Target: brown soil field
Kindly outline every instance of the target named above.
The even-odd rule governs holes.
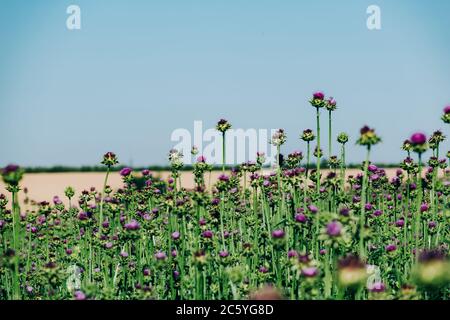
[[[105,172],[78,173],[33,173],[25,174],[21,184],[22,190],[19,195],[19,199],[23,200],[25,196],[23,189],[27,187],[28,191],[27,197],[31,200],[38,201],[51,201],[56,194],[59,198],[67,204],[67,200],[64,195],[64,189],[68,186],[74,187],[76,194],[74,200],[80,195],[81,191],[88,190],[93,186],[98,190],[102,189],[105,176]],[[192,172],[185,171],[181,173],[181,179],[183,187],[191,190],[194,186],[194,181]],[[118,189],[123,185],[122,180],[118,172],[110,173],[108,184],[114,189]],[[170,175],[170,171],[154,172],[153,176],[167,179]],[[385,169],[389,178],[395,176],[396,168]],[[5,189],[5,185],[0,180],[0,192],[9,197],[9,193]],[[221,173],[215,170],[211,175],[211,180],[213,184]],[[361,170],[355,169],[350,169],[346,171],[346,175],[355,175]],[[205,177],[207,185],[209,180],[208,173]],[[328,170],[324,170],[325,176]]]

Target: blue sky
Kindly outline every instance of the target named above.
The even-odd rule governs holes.
[[[226,117],[237,128],[285,128],[289,138],[284,150],[305,149],[298,137],[303,128],[315,128],[314,110],[307,102],[313,90],[321,90],[337,99],[339,108],[334,115],[334,132],[347,131],[351,136],[347,157],[351,162],[363,161],[364,151],[354,144],[359,128],[365,124],[375,127],[385,141],[373,150],[374,161],[397,162],[402,158],[401,142],[414,131],[421,130],[429,134],[436,129],[448,130],[440,120],[441,111],[450,101],[450,1],[434,1],[347,1],[320,0],[308,1],[259,0],[255,1],[185,1],[89,0],[51,1],[0,0],[0,166],[12,162],[24,165],[89,165],[98,163],[103,153],[111,150],[118,154],[122,163],[138,165],[165,164],[167,151],[175,144],[169,138],[175,128],[193,129],[193,120],[202,120],[205,127],[212,127],[219,118]],[[382,30],[369,31],[366,26],[366,7],[376,3],[381,9]],[[70,31],[66,28],[66,8],[72,4],[80,5],[82,30]],[[443,150],[450,147],[448,140]],[[321,127],[326,127],[325,117]]]

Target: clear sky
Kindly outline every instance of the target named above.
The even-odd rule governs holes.
[[[174,144],[169,138],[175,128],[193,129],[193,120],[202,120],[205,127],[212,127],[220,117],[228,118],[235,128],[284,128],[289,136],[284,151],[306,148],[297,137],[304,128],[315,128],[315,113],[307,101],[314,90],[321,90],[337,99],[339,108],[335,113],[335,133],[346,130],[351,136],[347,158],[353,162],[364,160],[364,150],[354,144],[359,128],[365,124],[375,127],[385,142],[373,150],[374,161],[397,162],[403,157],[400,147],[403,140],[417,129],[429,134],[436,129],[443,129],[448,136],[449,131],[440,120],[441,111],[450,101],[450,1],[332,0],[299,1],[273,0],[236,1],[118,0],[0,0],[0,166],[12,162],[24,165],[96,165],[106,151],[116,151],[122,163],[138,165],[165,164],[167,152]],[[381,7],[382,30],[371,31],[366,28],[367,8],[372,3]],[[81,7],[81,30],[69,31],[66,27],[66,9],[71,3]],[[443,149],[450,149],[448,140]]]

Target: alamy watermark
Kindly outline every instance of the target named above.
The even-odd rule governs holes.
[[[366,21],[366,25],[369,30],[381,30],[381,10],[379,6],[375,5],[371,5],[367,7],[366,13],[369,15]]]
[[[80,30],[81,28],[81,10],[79,6],[77,5],[71,5],[67,7],[66,12],[69,15],[66,20],[66,26],[68,30]]]
[[[238,164],[249,161],[256,161],[257,152],[265,154],[266,161],[263,165],[275,165],[276,161],[277,147],[269,143],[272,136],[278,129],[258,129],[252,128],[244,129],[238,128],[236,129],[231,129],[226,132],[226,156],[225,163],[228,165]],[[171,135],[171,141],[176,143],[173,148],[179,151],[184,155],[183,162],[186,164],[193,164],[192,157],[189,156],[193,147],[198,150],[198,155],[204,156],[209,164],[217,165],[222,164],[222,134],[214,128],[204,129],[202,121],[196,120],[193,124],[193,131],[183,128],[179,128],[174,130]]]

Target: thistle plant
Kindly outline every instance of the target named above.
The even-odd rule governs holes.
[[[19,283],[19,261],[18,259],[20,244],[22,236],[22,232],[20,222],[20,208],[17,194],[21,190],[19,185],[25,171],[17,165],[11,164],[1,170],[1,175],[6,187],[7,191],[11,192],[12,197],[11,201],[12,209],[12,230],[13,250],[12,255],[14,268],[12,276],[13,280],[13,299],[20,299],[21,295]]]
[[[102,191],[100,195],[100,213],[99,224],[99,228],[100,232],[102,230],[103,216],[103,206],[104,202],[103,195],[104,195],[107,184],[108,178],[110,173],[111,167],[115,166],[118,162],[117,156],[112,152],[107,152],[103,157],[103,159],[101,163],[107,167],[107,171],[105,177],[103,186]],[[69,199],[70,202],[71,197],[68,196],[70,195],[74,196],[73,195],[70,188],[66,194],[66,195]]]
[[[365,205],[367,201],[366,197],[367,191],[368,175],[368,171],[370,160],[370,153],[372,146],[377,144],[381,142],[381,138],[375,133],[375,130],[365,125],[360,131],[360,136],[358,140],[357,139],[357,144],[366,147],[367,151],[366,159],[364,163],[364,169],[362,185],[361,198],[360,220],[359,231],[359,256],[364,259],[365,258],[364,231],[365,222],[366,218],[365,213]]]
[[[343,132],[338,135],[337,140],[338,143],[341,144],[341,156],[340,163],[341,169],[340,167],[341,179],[341,187],[342,191],[345,191],[345,170],[346,166],[345,149],[345,144],[348,142],[349,138],[347,134]]]
[[[315,140],[315,136],[312,130],[311,129],[308,129],[304,130],[301,136],[301,139],[307,143],[307,155],[306,174],[306,179],[308,179],[308,175],[310,164],[310,143]]]
[[[222,172],[226,171],[225,170],[226,156],[226,139],[225,141],[226,135],[226,131],[228,131],[232,127],[230,123],[226,120],[224,119],[219,120],[219,121],[216,126],[216,130],[218,130],[222,135]]]
[[[423,198],[422,177],[423,172],[422,167],[422,155],[427,151],[428,147],[427,138],[424,133],[419,132],[412,135],[410,139],[413,151],[418,154],[418,170],[417,185],[418,195],[416,203],[416,213],[414,217],[415,242],[415,248],[417,252],[419,249],[419,227],[420,217],[421,210],[420,210],[422,203]],[[416,260],[417,262],[420,255],[416,254]]]
[[[326,106],[327,103],[324,99],[325,95],[321,92],[315,92],[313,95],[312,100],[311,98],[310,103],[315,109],[316,107],[316,120],[317,140],[317,149],[320,150],[320,109]],[[317,193],[319,193],[320,189],[320,175],[317,175],[317,180],[316,185]],[[320,172],[321,158],[317,156],[317,172]]]
[[[328,158],[330,158],[332,155],[332,112],[336,110],[337,109],[337,105],[336,100],[332,97],[330,97],[326,102],[325,107],[328,112],[328,124],[329,124],[328,128],[329,138]]]

